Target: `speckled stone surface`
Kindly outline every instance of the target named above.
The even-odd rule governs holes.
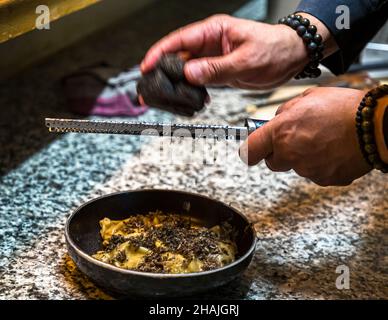
[[[106,135],[50,135],[42,124],[45,116],[73,117],[66,110],[58,85],[58,79],[73,68],[103,59],[122,65],[137,63],[150,42],[162,34],[187,20],[192,17],[194,6],[182,10],[181,20],[172,23],[159,7],[161,14],[157,19],[145,11],[142,16],[144,20],[124,22],[116,27],[121,32],[106,32],[64,52],[0,86],[0,146],[0,299],[111,299],[108,295],[96,287],[78,271],[68,256],[64,239],[64,225],[67,217],[79,204],[103,194],[124,190],[146,188],[163,188],[184,190],[205,194],[230,204],[241,210],[255,225],[259,240],[254,260],[242,277],[219,290],[205,294],[201,298],[257,299],[307,299],[388,298],[388,181],[381,173],[373,172],[346,188],[321,188],[292,173],[273,173],[262,164],[249,170],[241,163],[236,152],[237,144],[221,142],[215,145],[189,140],[164,145],[162,150],[175,156],[172,161],[159,161],[161,139]],[[205,111],[191,121],[153,110],[141,117],[142,120],[224,123],[240,123],[245,116],[245,104],[253,102],[246,92],[229,89],[211,89],[212,103]],[[336,289],[336,267],[346,265],[350,270],[350,290]],[[151,23],[162,26],[156,35]],[[198,11],[202,13],[210,8],[199,7]],[[187,152],[193,148],[207,152]],[[116,48],[111,53],[106,48]]]

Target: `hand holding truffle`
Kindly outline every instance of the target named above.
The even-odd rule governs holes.
[[[285,25],[274,25],[241,19],[225,15],[216,15],[209,18],[189,25],[171,33],[153,45],[147,53],[141,65],[142,72],[147,73],[154,69],[163,55],[187,50],[193,58],[184,65],[184,74],[189,82],[196,85],[217,84],[224,84],[247,89],[263,89],[272,88],[284,83],[301,72],[310,61],[309,53],[303,41],[294,30]],[[325,44],[325,50],[322,55],[331,54],[335,48],[328,30],[322,22],[307,14],[302,14],[315,25],[322,38],[321,42]]]

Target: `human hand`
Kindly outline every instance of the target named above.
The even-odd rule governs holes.
[[[251,89],[257,88],[264,89],[275,87],[285,82],[301,71],[308,61],[308,56],[303,42],[294,30],[284,25],[271,25],[232,17],[225,15],[216,15],[202,21],[196,22],[171,33],[159,41],[148,51],[141,65],[142,73],[148,73],[155,67],[158,61],[164,54],[184,51],[188,51],[193,59],[186,63],[184,70],[187,80],[193,84],[199,85],[208,84],[226,84],[236,87]]]
[[[274,171],[287,171],[292,169],[301,176],[305,177],[322,186],[337,185],[348,185],[354,180],[369,172],[371,168],[364,159],[360,150],[358,143],[355,125],[355,117],[357,108],[366,92],[358,90],[339,88],[316,88],[308,90],[298,97],[291,100],[279,107],[277,114],[274,118],[262,127],[251,134],[240,150],[240,154],[244,162],[252,166],[265,159],[267,166]]]

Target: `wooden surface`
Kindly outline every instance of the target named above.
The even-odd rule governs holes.
[[[4,42],[34,29],[35,27],[36,18],[39,16],[36,12],[37,5],[47,5],[50,9],[50,21],[54,21],[66,15],[84,8],[100,1],[101,0],[52,0],[48,1],[34,0],[0,0],[0,43]]]

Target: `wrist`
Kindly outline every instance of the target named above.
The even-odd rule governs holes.
[[[289,27],[295,31],[305,45],[305,55],[309,56],[309,61],[300,72],[296,73],[295,79],[316,78],[321,75],[321,70],[319,67],[321,62],[325,57],[328,52],[326,49],[324,41],[328,41],[329,37],[329,33],[327,29],[323,28],[321,23],[319,21],[319,27],[324,32],[325,40],[319,32],[318,27],[307,18],[307,15],[303,16],[299,14],[295,13],[279,19],[278,23]],[[320,20],[314,19],[316,21]]]
[[[323,52],[324,57],[327,57],[338,51],[338,46],[334,38],[331,34],[329,30],[323,22],[314,16],[310,14],[302,12],[298,12],[295,14],[301,15],[301,16],[310,20],[311,24],[316,26],[317,28],[317,33],[321,35],[322,37],[322,43],[324,44],[325,48]]]
[[[290,64],[289,69],[293,71],[294,74],[298,73],[308,64],[309,60],[308,52],[304,43],[295,31],[286,25],[279,24],[274,26],[282,36],[281,40],[285,45],[284,49],[287,54],[287,59]]]

